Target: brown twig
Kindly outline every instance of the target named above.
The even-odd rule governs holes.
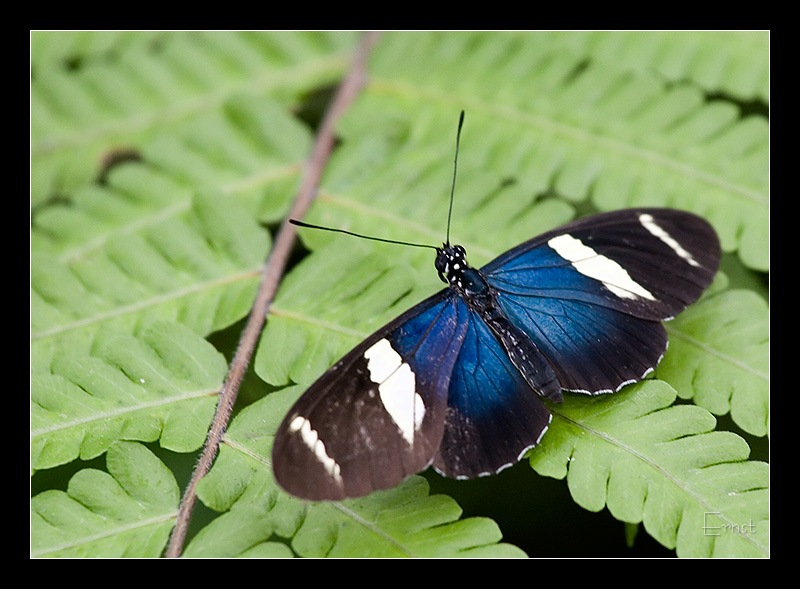
[[[282,224],[263,270],[261,284],[244,331],[221,392],[216,413],[208,434],[205,446],[181,501],[175,525],[166,552],[166,557],[177,557],[181,554],[189,523],[196,500],[197,485],[209,470],[217,453],[220,442],[228,424],[233,405],[238,393],[239,387],[251,358],[295,240],[296,227],[287,221],[292,218],[301,219],[315,198],[320,178],[332,148],[336,124],[362,88],[366,75],[367,58],[379,35],[373,31],[364,35],[349,71],[341,83],[317,133],[315,142],[305,168],[302,183],[289,214]]]

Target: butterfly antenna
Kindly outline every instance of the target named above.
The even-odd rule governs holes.
[[[451,187],[451,191],[447,223],[446,244],[450,246],[450,241],[449,237],[450,233],[450,227],[452,212],[454,197],[454,193],[457,171],[458,152],[459,152],[460,137],[465,115],[465,111],[463,109],[460,114],[457,131],[454,165],[453,178]]]
[[[291,224],[301,227],[316,229],[345,234],[365,239],[386,243],[438,250],[437,246],[382,238],[361,234],[342,229],[328,227],[316,225],[293,219],[288,219]],[[457,165],[461,131],[466,113],[463,109],[460,114],[457,131],[454,165],[447,224],[447,236],[446,245],[450,244],[449,236],[454,196],[455,184],[457,172]]]
[[[341,233],[361,238],[380,242],[423,248],[427,248],[437,250],[436,246],[388,239],[365,235],[341,229],[315,225],[293,219],[289,219],[289,222],[294,225],[301,227],[324,230],[327,231]]]

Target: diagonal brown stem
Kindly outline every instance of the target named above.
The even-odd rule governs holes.
[[[364,36],[349,70],[339,87],[318,130],[313,148],[305,168],[302,183],[289,214],[282,224],[262,273],[262,280],[256,298],[221,392],[215,416],[209,431],[205,446],[181,501],[176,521],[166,552],[166,557],[177,557],[181,554],[192,512],[197,499],[196,494],[197,485],[209,470],[217,453],[220,442],[228,424],[231,412],[241,382],[251,358],[295,240],[296,228],[287,219],[301,219],[315,198],[320,178],[331,152],[336,124],[360,91],[364,83],[368,56],[380,34],[368,31]]]

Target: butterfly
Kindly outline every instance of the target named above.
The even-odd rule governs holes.
[[[611,393],[640,380],[656,367],[669,344],[663,323],[697,300],[714,278],[720,261],[720,245],[713,227],[698,215],[662,207],[615,210],[579,219],[520,244],[479,269],[469,266],[463,246],[446,243],[436,249],[435,268],[446,287],[376,331],[331,367],[298,399],[278,428],[273,446],[273,470],[277,483],[290,494],[307,500],[342,500],[389,488],[430,466],[448,478],[467,479],[493,474],[519,461],[529,449],[539,444],[552,419],[546,403],[562,403],[564,390],[589,394]]]

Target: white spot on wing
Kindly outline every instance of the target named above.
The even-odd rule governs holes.
[[[563,258],[571,262],[574,268],[584,275],[600,281],[612,292],[620,298],[636,299],[640,297],[652,300],[657,300],[650,292],[632,279],[626,270],[616,262],[598,253],[570,235],[564,234],[550,239],[547,244]]]
[[[371,380],[378,384],[378,388],[383,405],[397,426],[409,445],[413,445],[415,432],[420,428],[425,412],[425,407],[422,399],[416,392],[415,377],[409,365],[403,362],[401,356],[394,350],[386,339],[381,339],[363,354],[368,363],[368,368]]]
[[[295,433],[299,432],[302,440],[324,467],[325,471],[339,483],[341,484],[342,480],[341,475],[341,469],[334,459],[330,457],[327,453],[324,442],[320,439],[317,432],[312,428],[309,420],[299,415],[291,420],[288,428],[291,433]]]
[[[368,362],[368,369],[370,373],[371,380],[376,383],[381,383],[402,365],[402,357],[392,348],[390,343],[385,339],[381,339],[364,352],[364,357]]]
[[[655,222],[654,218],[649,214],[642,214],[639,218],[642,225],[653,235],[659,239],[675,251],[679,256],[685,260],[691,265],[697,267],[700,265],[689,252],[682,247],[677,241]]]

